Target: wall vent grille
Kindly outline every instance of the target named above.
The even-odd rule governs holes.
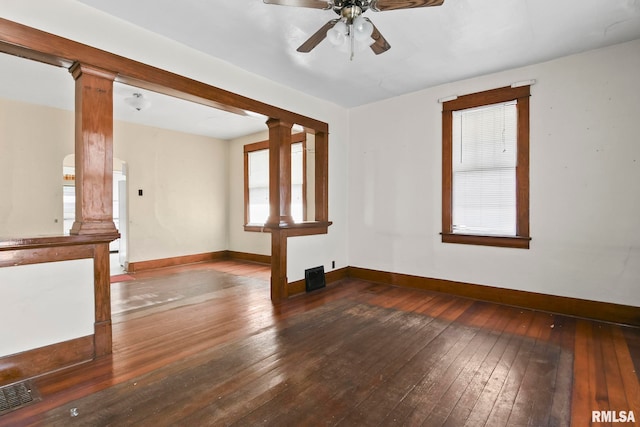
[[[25,381],[16,383],[0,387],[0,415],[4,415],[4,414],[36,402],[40,400],[40,397],[30,381]]]
[[[305,284],[306,292],[308,292],[322,288],[326,287],[326,283],[324,271],[324,266],[320,266],[318,267],[312,268],[305,270]]]

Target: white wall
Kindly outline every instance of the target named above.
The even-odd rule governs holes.
[[[2,298],[0,305],[0,320],[3,326],[0,330],[0,357],[81,337],[92,335],[94,330],[93,258],[71,261],[0,268],[0,291]]]
[[[640,306],[640,191],[640,143],[637,123],[640,116],[640,40],[548,62],[437,87],[350,110],[349,189],[349,261],[353,266],[601,301]],[[436,100],[452,95],[461,95],[509,85],[513,82],[536,79],[531,98],[531,149],[530,194],[532,243],[529,250],[450,244],[441,243],[441,106]]]

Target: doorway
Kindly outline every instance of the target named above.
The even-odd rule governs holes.
[[[128,215],[127,202],[128,198],[127,191],[127,163],[114,157],[113,184],[113,220],[116,228],[119,230],[121,237],[111,242],[109,246],[110,256],[110,275],[117,275],[125,272],[124,267],[127,261],[127,246],[128,238],[127,231]],[[63,233],[68,234],[75,220],[75,206],[76,202],[75,187],[75,157],[73,153],[64,157],[63,163]]]

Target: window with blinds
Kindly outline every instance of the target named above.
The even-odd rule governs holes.
[[[248,206],[248,214],[247,223],[254,225],[261,225],[265,223],[269,216],[269,149],[261,149],[247,152],[247,166]],[[303,195],[304,173],[304,148],[303,143],[291,143],[292,196],[291,205],[291,215],[295,222],[302,222],[304,213],[304,199]]]
[[[248,152],[248,223],[253,224],[264,224],[268,218],[269,214],[269,152],[267,148],[261,150]]]
[[[515,85],[459,96],[443,102],[442,119],[442,242],[528,249],[531,241],[529,223],[529,143],[530,85]]]
[[[516,100],[502,103],[456,111],[453,112],[452,124],[452,233],[516,236],[516,173],[517,151],[517,119]]]

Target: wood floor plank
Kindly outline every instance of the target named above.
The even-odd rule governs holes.
[[[607,399],[610,409],[616,411],[627,411],[631,408],[631,404],[627,400],[617,355],[615,349],[613,334],[613,329],[619,327],[615,325],[603,324],[599,340],[600,342],[604,366],[603,372],[606,379],[607,391]]]
[[[561,353],[560,348],[550,343],[552,334],[556,330],[551,327],[554,323],[553,316],[547,313],[538,313],[536,317],[540,327],[532,349],[530,357],[508,420],[506,425],[548,425],[550,415],[549,408],[552,404],[554,395],[553,391],[555,387],[556,371]]]
[[[480,422],[484,423],[486,419],[482,419],[480,406],[487,406],[490,411],[491,406],[486,401],[487,400],[492,404],[499,391],[494,386],[499,379],[493,375],[508,349],[514,335],[505,333],[505,330],[515,315],[516,310],[512,309],[510,312],[502,313],[491,332],[497,335],[497,340],[487,357],[476,371],[460,397],[442,425],[457,427],[462,426],[470,421],[470,415],[475,412],[478,412],[478,416],[472,422],[480,424]],[[485,396],[485,401],[483,401],[481,396]],[[488,415],[488,409],[484,412]]]
[[[556,372],[553,402],[550,407],[550,426],[557,426],[570,425],[571,413],[571,394],[563,391],[572,389],[573,383],[573,353],[575,345],[574,339],[575,335],[575,319],[568,317],[555,315],[554,329],[560,333],[552,336],[551,342],[559,347],[561,351]]]
[[[519,324],[514,333],[517,334],[518,348],[514,358],[508,368],[508,371],[496,400],[487,419],[486,426],[506,426],[514,404],[518,392],[520,388],[525,371],[530,358],[534,342],[531,336],[537,335],[538,331],[541,326],[538,315],[532,314],[529,318],[527,323],[523,323]]]
[[[469,344],[464,352],[454,359],[443,374],[425,381],[418,390],[418,394],[428,395],[429,399],[416,406],[407,419],[408,424],[419,423],[423,425],[443,425],[450,416],[453,408],[452,404],[457,404],[461,395],[466,389],[471,378],[472,372],[478,367],[471,361],[473,357],[483,357],[486,353],[487,348],[494,345],[499,336],[494,333],[486,332],[481,330]],[[499,332],[503,332],[509,323],[499,314],[497,318],[492,317],[491,322],[480,325],[490,331],[500,325]],[[447,358],[442,361],[448,364]],[[457,384],[452,380],[460,380]],[[465,424],[461,419],[460,425]]]
[[[576,323],[574,361],[574,368],[573,373],[574,381],[572,405],[572,412],[571,427],[579,427],[587,425],[591,422],[591,411],[600,409],[595,406],[595,387],[593,383],[595,379],[592,374],[590,367],[594,358],[592,353],[592,334],[591,325],[588,321],[579,319]]]
[[[347,278],[310,293],[298,295],[274,306],[269,299],[268,266],[227,260],[134,273],[134,280],[112,285],[114,354],[33,380],[44,400],[0,417],[0,426],[147,425],[254,425],[293,426],[314,425],[541,426],[589,425],[592,409],[634,410],[640,416],[637,363],[640,359],[640,330],[493,304],[436,293]],[[76,408],[78,416],[72,417],[69,409]]]
[[[625,395],[627,402],[629,406],[627,410],[634,411],[637,423],[640,424],[640,381],[637,369],[634,364],[630,352],[630,348],[627,342],[627,338],[632,332],[628,330],[627,334],[621,330],[621,326],[612,329],[612,338],[617,360],[619,367]],[[633,331],[637,337],[640,337],[640,330]]]
[[[462,347],[475,335],[470,328],[459,325],[453,325],[453,320],[462,316],[466,313],[470,316],[476,310],[469,301],[456,302],[442,313],[447,313],[446,319],[439,317],[437,322],[431,322],[428,336],[420,340],[416,340],[405,350],[400,358],[393,359],[385,368],[385,372],[380,381],[374,384],[369,384],[360,400],[355,402],[352,409],[344,418],[339,420],[338,424],[351,425],[365,425],[377,422],[385,417],[393,408],[398,397],[404,396],[416,383],[407,378],[420,379],[423,375],[424,367],[432,365],[441,355],[453,347]]]
[[[505,315],[506,326],[501,337],[508,341],[508,344],[493,368],[490,376],[482,390],[476,402],[469,408],[464,408],[470,412],[465,422],[458,425],[473,426],[481,426],[485,425],[508,376],[509,369],[518,352],[521,342],[520,336],[514,333],[523,321],[523,312],[515,308],[511,308]],[[531,318],[533,312],[527,312],[526,317]]]

